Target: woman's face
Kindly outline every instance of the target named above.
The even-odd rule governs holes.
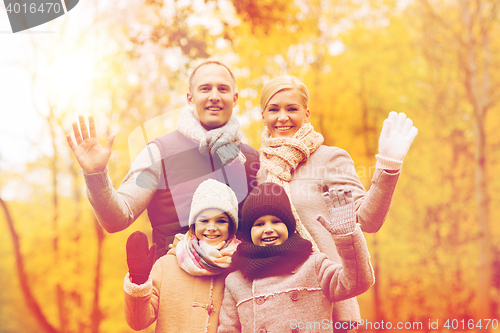
[[[229,224],[232,222],[228,215],[224,212],[218,209],[210,208],[203,211],[197,215],[194,222],[195,230],[195,236],[200,240],[204,241],[210,245],[215,246],[221,242],[227,240],[229,236]]]
[[[303,106],[300,93],[297,90],[293,89],[291,90],[284,90],[277,93],[271,98],[262,113],[262,119],[264,124],[268,129],[272,138],[277,137],[290,138],[295,134],[297,130],[301,128],[303,124],[309,121],[310,114],[309,110]]]

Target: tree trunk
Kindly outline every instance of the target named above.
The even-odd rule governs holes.
[[[52,199],[53,205],[53,231],[54,235],[53,239],[54,261],[54,267],[60,267],[59,250],[59,215],[58,184],[57,176],[58,172],[57,164],[58,160],[57,137],[54,126],[52,122],[54,118],[53,109],[50,105],[50,113],[46,120],[49,126],[52,142],[52,146],[54,151],[51,160],[52,188],[53,187]],[[60,281],[58,281],[55,287],[60,327],[62,332],[68,332],[68,313],[65,300],[66,296]]]
[[[484,118],[476,120],[475,126],[476,142],[476,155],[475,159],[476,175],[476,189],[478,209],[479,239],[479,257],[478,272],[479,276],[478,295],[478,308],[477,319],[491,319],[492,315],[491,311],[492,303],[490,295],[492,280],[492,252],[491,239],[489,227],[489,207],[488,203],[489,199],[487,191],[486,178],[485,145]]]
[[[78,244],[81,237],[82,236],[80,232],[82,211],[81,204],[82,197],[80,187],[80,175],[74,163],[70,163],[69,170],[73,179],[72,192],[73,201],[75,206],[73,221],[74,229],[79,231],[72,237],[73,244]],[[74,307],[72,313],[80,313],[84,313],[84,309],[83,309],[81,292],[82,288],[78,287],[70,293],[71,300]],[[79,251],[77,250],[74,256],[74,261],[76,262],[75,271],[76,276],[82,276],[82,259]],[[77,332],[82,333],[88,328],[88,321],[81,316],[77,316],[76,320],[77,322]],[[81,247],[77,245],[77,249]]]
[[[478,293],[477,319],[492,319],[491,311],[492,305],[490,294],[492,279],[492,250],[489,226],[489,198],[486,181],[487,174],[485,149],[486,149],[485,119],[487,108],[490,103],[489,84],[490,57],[488,31],[484,26],[482,15],[482,1],[475,1],[475,11],[471,15],[471,5],[469,0],[461,0],[462,20],[466,32],[464,65],[465,74],[465,86],[468,98],[473,108],[475,145],[476,192],[479,235]],[[482,74],[480,76],[478,54],[483,53],[482,64]],[[474,36],[474,23],[479,24],[480,36]],[[481,41],[480,45],[477,40]]]
[[[94,290],[94,294],[92,311],[91,316],[91,333],[99,333],[99,329],[100,323],[102,319],[102,314],[99,305],[101,278],[102,249],[103,241],[104,241],[105,235],[102,228],[96,218],[94,216],[94,222],[96,230],[97,236],[97,251],[95,271]]]
[[[373,159],[377,152],[377,139],[376,126],[372,126],[370,123],[370,109],[368,102],[365,80],[362,74],[359,81],[361,82],[359,96],[362,108],[362,117],[361,121],[362,125],[362,132],[365,149],[366,164]],[[375,278],[376,283],[371,288],[373,291],[374,322],[382,322],[383,318],[382,303],[382,299],[380,295],[381,280],[380,262],[378,242],[376,233],[371,236],[373,240],[370,247],[370,252],[372,259]],[[371,184],[371,172],[365,172],[367,178],[362,180],[364,186],[368,189]]]
[[[374,321],[379,323],[383,321],[382,303],[382,299],[380,295],[381,278],[380,267],[380,263],[378,247],[378,243],[377,234],[372,234],[373,241],[370,248],[370,252],[373,259],[373,267],[375,279],[376,283],[372,287],[373,293],[373,297]]]
[[[35,318],[45,333],[60,333],[57,329],[50,324],[45,316],[42,312],[41,308],[38,302],[35,298],[31,290],[26,272],[24,266],[24,259],[20,250],[20,239],[15,227],[14,222],[10,214],[7,204],[0,197],[0,204],[4,211],[13,243],[16,261],[16,265],[19,281],[24,298],[28,308]]]

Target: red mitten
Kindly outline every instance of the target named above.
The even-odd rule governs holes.
[[[126,246],[127,262],[131,279],[132,282],[139,285],[145,283],[148,279],[153,265],[155,261],[156,245],[155,243],[149,249],[147,235],[139,231],[136,231],[129,236]]]

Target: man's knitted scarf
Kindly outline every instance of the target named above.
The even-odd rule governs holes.
[[[240,242],[235,236],[229,240],[221,242],[219,245],[215,246],[209,245],[205,241],[201,241],[189,231],[184,235],[179,236],[180,240],[176,247],[176,256],[180,267],[189,274],[194,276],[217,275],[230,266],[232,256]]]
[[[304,239],[297,233],[293,233],[283,244],[272,246],[258,246],[248,242],[241,243],[238,247],[232,258],[233,264],[235,268],[241,271],[244,277],[252,280],[256,278],[263,278],[271,276],[276,276],[289,273],[305,262],[312,252],[312,245],[310,241]]]
[[[208,155],[208,151],[210,150],[211,155],[218,155],[223,165],[227,164],[238,158],[241,163],[245,163],[246,158],[240,150],[239,146],[241,141],[241,135],[239,129],[239,123],[235,116],[231,116],[227,123],[223,126],[208,131],[201,126],[200,122],[194,115],[194,109],[186,109],[181,115],[177,124],[177,130],[186,137],[194,141],[199,143],[199,150],[201,154]]]
[[[279,138],[281,137],[272,138],[267,128],[262,134],[262,141],[260,157],[260,161],[261,167],[265,168],[268,172],[266,181],[276,183],[282,186],[289,197],[293,214],[296,220],[297,230],[302,237],[312,242],[314,251],[320,251],[309,233],[302,224],[292,201],[290,187],[289,183],[291,179],[291,172],[296,169],[299,163],[307,160],[317,149],[323,142],[324,138],[320,133],[316,132],[311,124],[306,123],[290,138]]]

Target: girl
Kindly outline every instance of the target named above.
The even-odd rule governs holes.
[[[146,235],[138,231],[132,234],[127,241],[127,260],[129,271],[125,278],[124,287],[124,310],[127,323],[133,330],[142,330],[157,320],[155,333],[173,332],[178,333],[216,332],[224,287],[224,280],[227,275],[232,255],[238,243],[235,236],[238,224],[238,201],[233,191],[225,184],[209,179],[200,184],[194,194],[189,217],[189,230],[185,235],[177,234],[171,249],[154,263],[156,243],[149,249]]]
[[[374,282],[374,277],[365,240],[359,227],[355,222],[353,199],[349,191],[338,192],[333,190],[324,194],[330,213],[331,222],[321,216],[317,218],[333,236],[343,264],[331,262],[324,253],[313,252],[311,242],[302,238],[296,231],[296,222],[291,209],[289,199],[282,187],[273,183],[263,183],[255,188],[248,196],[242,208],[241,234],[243,241],[233,256],[233,265],[239,270],[227,276],[218,332],[296,332],[303,329],[308,332],[314,331],[331,332],[335,326],[332,320],[332,302],[356,296],[366,291]]]

